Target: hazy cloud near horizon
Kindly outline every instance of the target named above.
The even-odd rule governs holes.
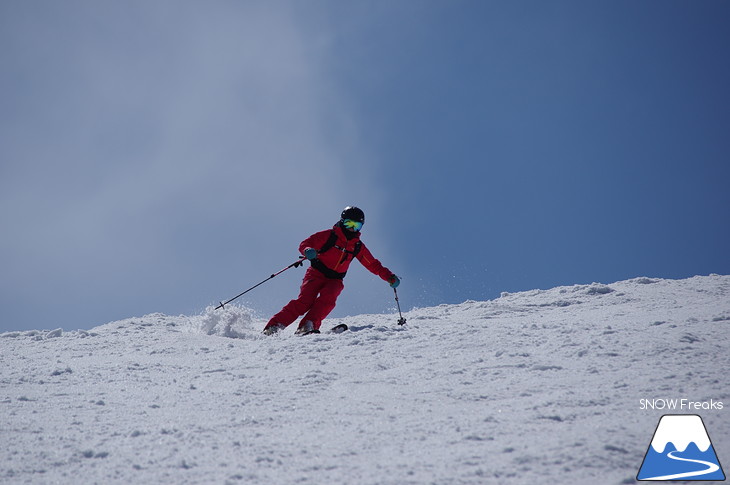
[[[294,257],[298,240],[333,223],[341,207],[367,193],[368,177],[358,177],[356,186],[350,186],[340,160],[359,152],[356,134],[343,101],[327,77],[329,40],[326,33],[307,30],[289,5],[247,2],[232,5],[214,2],[199,10],[187,4],[158,2],[4,4],[0,56],[3,64],[1,134],[0,222],[5,229],[0,247],[3,269],[2,286],[3,326],[52,325],[48,319],[85,326],[124,317],[123,302],[136,301],[140,311],[189,311],[230,293]],[[38,298],[46,302],[35,323],[26,321],[22,312]],[[177,309],[171,302],[187,291],[189,306]]]

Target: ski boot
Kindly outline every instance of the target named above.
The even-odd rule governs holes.
[[[314,328],[313,321],[307,320],[301,324],[295,333],[296,335],[300,335],[319,334],[320,332],[319,330]]]
[[[267,325],[264,329],[262,333],[265,335],[269,336],[273,335],[286,328],[286,326],[282,324],[274,324],[270,325]]]

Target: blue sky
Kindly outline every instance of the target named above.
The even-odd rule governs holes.
[[[354,204],[367,211],[363,239],[380,261],[404,278],[399,291],[403,308],[496,298],[502,292],[647,276],[677,278],[710,273],[730,274],[730,89],[730,3],[723,1],[515,1],[109,2],[40,0],[0,4],[0,331],[40,328],[88,328],[118,319],[151,313],[190,314],[234,295],[296,259],[298,243],[313,232],[332,226],[344,206]],[[361,268],[352,267],[334,316],[394,311],[393,294],[387,285]],[[293,268],[242,299],[264,319],[296,295],[303,271]]]

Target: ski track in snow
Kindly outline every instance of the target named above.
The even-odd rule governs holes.
[[[293,336],[293,327],[272,338],[260,334],[265,320],[238,306],[194,316],[149,315],[111,323],[86,331],[43,330],[0,334],[0,483],[166,483],[189,484],[215,483],[484,484],[632,484],[659,418],[668,411],[639,409],[639,398],[683,398],[730,402],[728,337],[730,326],[730,276],[715,275],[679,280],[641,278],[609,284],[580,285],[502,295],[496,300],[415,309],[405,314],[409,324],[399,328],[396,315],[370,315],[326,320],[323,329],[346,322],[352,330],[339,335]],[[701,411],[721,461],[730,462],[730,423],[724,411]]]

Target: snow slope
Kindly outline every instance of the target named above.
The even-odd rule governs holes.
[[[405,327],[396,326],[397,315],[365,315],[325,321],[326,328],[345,321],[353,330],[340,335],[293,336],[293,327],[272,338],[260,335],[264,322],[246,309],[234,307],[193,316],[151,315],[110,323],[88,331],[41,331],[0,333],[0,483],[157,483],[468,484],[633,483],[661,414],[674,413],[701,414],[721,463],[730,464],[730,352],[730,276],[713,275],[676,281],[641,278],[606,285],[594,284],[508,294],[494,300],[411,310]],[[724,402],[725,410],[676,410],[640,409],[640,398]]]

